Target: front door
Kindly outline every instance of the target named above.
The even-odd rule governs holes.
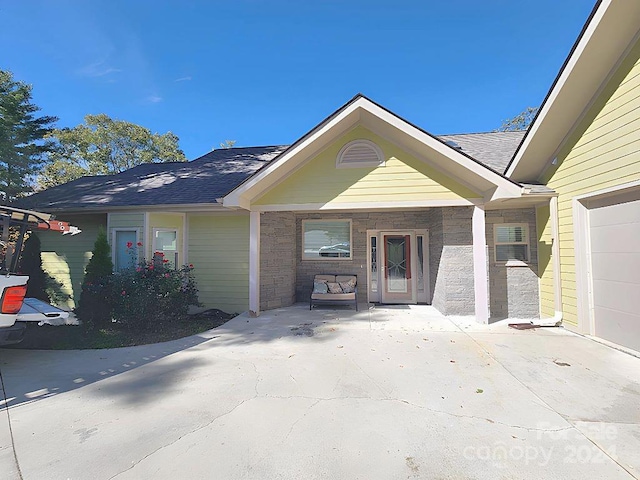
[[[413,233],[408,233],[382,232],[382,243],[382,300],[383,303],[416,303],[416,294],[414,280],[412,277],[412,246],[414,237]]]

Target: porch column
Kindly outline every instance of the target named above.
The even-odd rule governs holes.
[[[250,215],[249,264],[249,315],[252,317],[258,317],[260,314],[260,212],[251,210]]]
[[[487,283],[488,279],[487,262],[487,256],[485,218],[485,211],[483,206],[474,206],[472,218],[473,256],[474,272],[475,315],[478,323],[487,324],[489,319],[488,298],[488,292]]]

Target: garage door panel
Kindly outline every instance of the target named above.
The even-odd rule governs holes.
[[[595,335],[612,342],[640,351],[640,315],[621,312],[604,308],[596,309],[596,318],[599,320],[596,322]]]
[[[634,313],[638,311],[638,298],[640,295],[640,285],[615,281],[593,280],[594,297],[594,308],[602,307],[628,313]]]
[[[596,335],[605,339],[636,350],[640,350],[640,207],[639,192],[631,192],[617,198],[594,201],[589,212],[589,228],[591,251],[591,282],[593,289],[593,310]]]
[[[604,280],[617,281],[627,283],[639,283],[640,275],[640,255],[632,253],[592,253],[593,277],[593,281]]]
[[[616,224],[605,226],[592,227],[591,232],[591,246],[593,252],[640,252],[640,222],[635,223]]]

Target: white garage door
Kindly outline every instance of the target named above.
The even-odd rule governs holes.
[[[630,196],[620,199],[614,204],[600,206],[590,205],[590,228],[594,317],[595,321],[595,335],[618,344],[640,351],[640,193],[636,192]]]

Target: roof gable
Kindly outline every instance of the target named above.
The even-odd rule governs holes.
[[[385,206],[439,204],[443,203],[468,204],[482,200],[482,194],[456,181],[392,143],[361,126],[356,127],[340,137],[313,158],[306,162],[261,196],[252,202],[252,207],[262,210],[371,208],[372,204]],[[344,145],[363,140],[376,146],[383,158],[383,163],[374,165],[354,166],[344,168],[337,164],[337,158]]]
[[[284,179],[303,164],[311,159],[341,136],[358,125],[363,126],[374,133],[397,145],[417,158],[428,159],[430,164],[455,180],[482,193],[486,201],[501,198],[511,198],[520,197],[521,187],[507,179],[499,173],[468,155],[446,144],[441,140],[410,123],[365,97],[359,94],[291,146],[277,158],[224,197],[224,206],[250,209],[251,203]]]

